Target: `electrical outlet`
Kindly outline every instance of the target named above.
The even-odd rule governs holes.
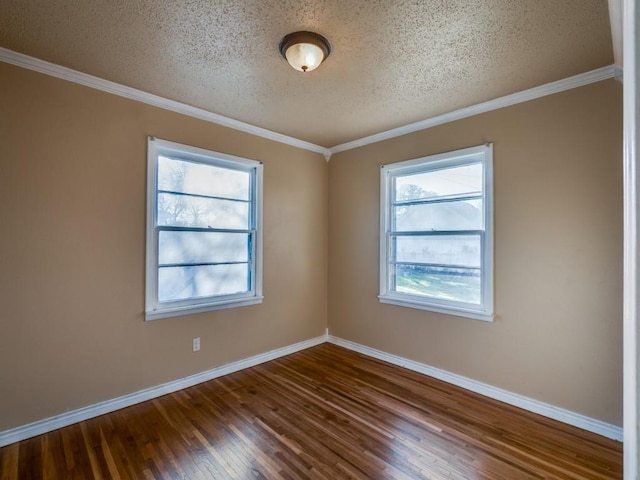
[[[196,352],[200,350],[200,337],[194,337],[192,342],[192,346],[193,352]]]

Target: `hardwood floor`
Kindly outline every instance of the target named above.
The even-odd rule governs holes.
[[[285,479],[527,479],[622,479],[622,444],[512,407],[421,375],[329,344],[325,344],[267,363],[0,449],[0,479],[248,479],[252,478]]]

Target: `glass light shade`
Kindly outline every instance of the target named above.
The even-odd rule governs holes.
[[[320,65],[324,59],[324,51],[319,47],[310,43],[299,43],[291,46],[286,50],[285,56],[289,64],[295,69],[299,71],[306,72],[312,71]]]
[[[305,31],[300,31],[288,34],[280,42],[279,49],[281,54],[294,69],[303,72],[308,72],[317,68],[329,55],[331,51],[331,46],[328,40],[321,35],[313,32]]]

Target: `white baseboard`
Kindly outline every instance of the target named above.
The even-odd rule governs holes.
[[[162,396],[206,381],[226,375],[281,357],[327,342],[327,334],[315,338],[257,355],[209,370],[160,385],[85,407],[31,423],[23,426],[0,432],[0,447],[45,433],[114,411]]]
[[[488,385],[456,374],[333,336],[327,334],[292,345],[274,350],[160,385],[85,407],[8,430],[0,432],[0,447],[45,433],[152,399],[266,362],[327,342],[373,357],[446,382],[503,402],[583,429],[619,441],[623,440],[623,432],[622,428],[533,399]]]
[[[514,393],[456,374],[359,344],[330,335],[328,339],[329,342],[360,353],[446,382],[485,396],[532,412],[621,442],[623,438],[623,428],[610,424],[567,410],[518,394]]]

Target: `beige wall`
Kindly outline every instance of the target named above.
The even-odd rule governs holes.
[[[0,63],[0,309],[0,431],[159,384],[323,334],[327,323],[327,164],[322,156]],[[144,323],[144,279],[146,153],[146,135],[264,161],[264,304]],[[191,353],[191,338],[201,336],[202,351]]]
[[[611,80],[335,155],[328,166],[322,156],[7,65],[0,63],[0,229],[0,431],[159,384],[323,334],[328,321],[331,334],[409,358],[618,425],[622,416],[622,366],[621,281],[622,277],[621,86]],[[264,304],[144,323],[145,172],[147,135],[265,161]],[[378,303],[379,165],[479,144],[494,141],[496,278],[496,322],[488,323]],[[202,351],[191,353],[191,338],[202,338]]]
[[[609,80],[335,155],[331,160],[329,176],[329,286],[329,324],[330,334],[424,363],[617,425],[622,424],[622,87],[613,80]],[[379,165],[494,141],[495,219],[495,323],[490,323],[378,303]]]

